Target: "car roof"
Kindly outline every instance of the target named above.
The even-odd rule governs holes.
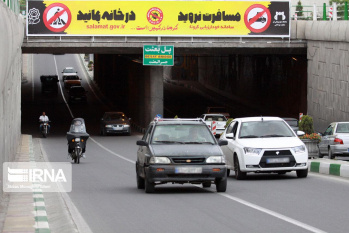
[[[263,117],[263,121],[283,121],[283,119],[279,117],[271,117],[265,116],[262,116],[258,117],[251,117],[237,118],[234,120],[238,120],[244,122],[261,121]]]
[[[188,118],[178,118],[174,119],[166,118],[160,118],[162,119],[158,119],[151,122],[154,123],[155,123],[158,125],[176,125],[180,124],[191,125],[206,125],[201,118],[190,119]]]
[[[211,116],[222,116],[226,117],[222,114],[218,113],[206,113],[208,114],[204,114],[202,115]]]
[[[63,69],[75,69],[72,67],[66,67]]]

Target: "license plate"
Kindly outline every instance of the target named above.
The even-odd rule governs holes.
[[[175,173],[186,173],[197,174],[202,173],[202,167],[176,167],[175,169]]]
[[[124,128],[122,127],[113,127],[113,130],[122,130]]]
[[[271,158],[267,159],[266,163],[269,163],[267,164],[272,163],[289,163],[289,158]]]

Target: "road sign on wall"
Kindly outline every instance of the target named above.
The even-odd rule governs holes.
[[[173,66],[174,62],[174,46],[166,45],[144,45],[143,48],[143,65],[158,66]]]

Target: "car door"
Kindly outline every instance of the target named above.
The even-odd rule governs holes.
[[[331,123],[325,131],[322,136],[321,141],[319,144],[319,149],[321,154],[328,154],[328,146],[332,144],[333,144],[334,138],[334,130],[336,123]]]
[[[144,165],[146,162],[146,156],[149,155],[150,151],[149,150],[149,146],[139,146],[137,153],[137,160],[139,164],[142,171],[143,173],[144,169]],[[147,130],[142,139],[144,141],[148,143],[148,144],[150,143],[150,139],[153,127],[152,123],[151,125],[149,125]]]
[[[221,147],[226,157],[227,165],[229,169],[233,169],[234,160],[235,142],[236,144],[235,139],[231,138],[227,138],[226,135],[229,134],[234,133],[234,138],[236,138],[236,134],[239,123],[238,121],[232,121],[227,128],[222,136],[222,139],[228,141],[228,145],[224,146]]]

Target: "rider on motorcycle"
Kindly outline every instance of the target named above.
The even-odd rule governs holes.
[[[40,128],[40,133],[42,130],[43,124],[44,122],[49,122],[49,118],[48,117],[45,113],[44,111],[40,117],[39,116]],[[47,123],[48,129],[47,127],[49,133],[50,129],[50,125]]]
[[[69,157],[72,152],[73,152],[75,144],[73,143],[72,139],[76,138],[80,138],[83,139],[80,143],[80,145],[82,149],[82,157],[85,158],[86,158],[85,152],[86,148],[86,142],[89,137],[89,135],[86,131],[85,123],[83,118],[76,118],[72,120],[72,121],[69,132],[67,132],[68,147],[68,151]]]

